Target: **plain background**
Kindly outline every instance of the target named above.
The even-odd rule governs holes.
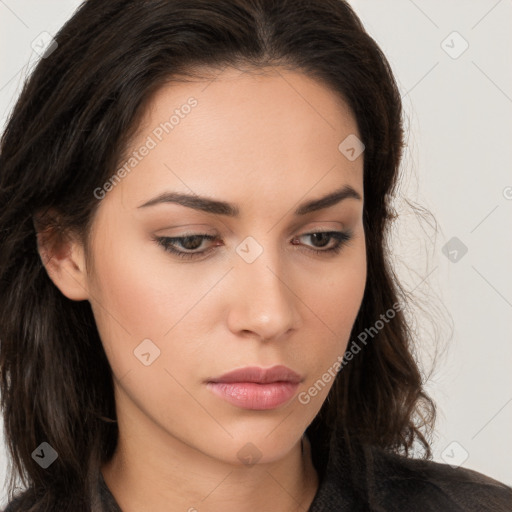
[[[512,274],[509,269],[512,258],[512,63],[510,59],[512,7],[511,0],[387,0],[351,0],[352,5],[389,60],[400,86],[406,114],[407,145],[402,166],[403,177],[395,207],[400,217],[395,223],[392,240],[393,258],[399,276],[408,290],[414,293],[417,318],[416,330],[422,342],[420,350],[426,373],[431,369],[436,336],[438,356],[427,388],[437,404],[439,414],[433,448],[435,460],[473,469],[512,485],[511,439],[512,413]],[[23,82],[38,57],[31,45],[43,31],[54,35],[81,2],[74,0],[0,0],[0,129],[12,107]],[[405,197],[431,211],[438,225],[422,221],[405,202]],[[6,460],[2,430],[0,434],[0,481],[5,482]]]

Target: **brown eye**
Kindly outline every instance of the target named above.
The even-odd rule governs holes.
[[[318,232],[320,233],[315,233],[311,235],[310,235],[315,242],[317,247],[325,247],[332,238],[332,234],[331,236],[329,233],[322,232]]]
[[[198,249],[201,245],[203,241],[203,237],[200,235],[194,235],[192,236],[182,237],[182,238],[178,240],[182,247],[188,250],[194,250]]]
[[[314,244],[309,249],[318,254],[323,253],[338,253],[341,249],[353,236],[352,232],[323,231],[319,232],[307,233],[296,238],[291,242],[295,245],[299,245],[293,242],[303,237],[310,237]],[[317,247],[326,247],[332,239],[335,243],[329,249],[314,249]]]
[[[180,237],[155,237],[154,240],[168,252],[183,258],[188,258],[190,259],[201,256],[214,249],[212,247],[201,251],[196,251],[202,245],[205,240],[214,240],[218,237],[205,234],[193,234]],[[182,251],[179,247],[186,249]],[[187,252],[189,251],[195,251],[193,252]]]
[[[179,237],[155,237],[154,239],[165,251],[183,258],[190,259],[203,256],[215,249],[212,246],[202,250],[198,250],[202,245],[205,240],[215,240],[219,237],[205,234],[192,234]],[[342,248],[352,237],[352,232],[347,232],[326,231],[324,232],[318,232],[308,233],[295,238],[291,241],[293,245],[301,245],[297,240],[304,237],[309,237],[313,242],[312,246],[307,245],[307,249],[317,254],[337,254]],[[325,249],[332,240],[335,243],[330,247]]]

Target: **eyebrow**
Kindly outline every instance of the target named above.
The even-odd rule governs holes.
[[[140,205],[138,208],[143,208],[161,204],[172,203],[217,215],[222,215],[232,217],[238,217],[240,213],[240,209],[238,205],[222,201],[199,196],[194,194],[188,194],[173,192],[165,192],[155,197]],[[299,205],[294,211],[294,215],[299,216],[323,209],[333,206],[346,199],[351,198],[362,200],[361,196],[355,189],[348,185],[346,185],[341,188],[334,191],[320,198],[310,200]]]

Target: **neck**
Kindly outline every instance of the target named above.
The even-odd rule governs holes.
[[[120,435],[116,451],[112,459],[101,468],[106,483],[123,512],[138,512],[143,511],[162,512],[172,510],[194,512],[211,512],[221,510],[225,512],[252,512],[256,510],[272,510],[282,512],[307,512],[318,488],[318,477],[312,462],[310,442],[305,435],[285,457],[275,462],[250,466],[230,465],[207,456],[175,440],[169,448],[167,458],[161,448],[157,450],[152,442],[145,444],[129,443]]]

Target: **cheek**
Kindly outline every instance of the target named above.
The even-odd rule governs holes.
[[[178,370],[186,360],[208,359],[215,355],[208,346],[210,330],[216,330],[225,312],[236,305],[225,301],[233,293],[224,286],[238,286],[229,278],[219,284],[219,279],[229,268],[199,264],[172,264],[163,250],[140,240],[130,239],[129,234],[120,235],[121,229],[113,230],[110,236],[97,245],[95,260],[96,277],[91,290],[95,299],[91,303],[100,335],[114,372],[119,375],[141,365],[134,357],[134,352],[144,339],[150,339],[160,351],[160,358],[154,362]],[[323,374],[344,351],[363,296],[366,279],[366,265],[364,236],[360,233],[332,262],[322,263],[314,261],[306,269],[303,262],[288,274],[298,299],[295,306],[301,313],[303,322],[302,333],[298,333],[293,341],[294,357],[301,366],[310,369],[313,377]],[[317,340],[313,347],[310,339]]]
[[[169,304],[179,304],[181,287],[177,281],[166,287],[154,266],[148,265],[142,254],[138,255],[132,251],[130,257],[123,257],[121,252],[113,254],[108,258],[101,259],[97,269],[97,280],[94,291],[98,303],[95,308],[98,314],[98,320],[103,324],[117,324],[117,328],[128,332],[133,339],[148,337],[156,334],[160,335],[171,327],[173,318],[171,312],[168,308]]]
[[[131,370],[143,366],[134,353],[144,340],[150,339],[155,345],[154,354],[164,355],[163,336],[178,320],[182,309],[182,293],[183,288],[178,274],[170,283],[168,277],[162,276],[162,271],[148,256],[149,244],[131,239],[128,233],[122,234],[122,229],[110,230],[110,236],[96,242],[94,255],[95,271],[91,286],[91,305],[101,339],[114,373],[120,376]]]
[[[219,279],[219,269],[205,269],[202,274],[192,270],[192,265],[182,265],[187,268],[181,271],[178,266],[169,262],[165,253],[151,243],[134,240],[130,244],[127,237],[118,236],[105,244],[98,244],[98,250],[95,256],[95,278],[90,291],[94,298],[91,303],[99,333],[114,372],[120,376],[132,369],[137,369],[142,365],[134,355],[143,341],[149,339],[155,345],[158,356],[153,367],[181,367],[185,361],[195,360],[203,349],[202,342],[191,344],[190,340],[203,339],[197,333],[215,321],[216,304],[208,295]]]
[[[351,330],[361,304],[366,284],[367,273],[366,248],[363,234],[358,234],[351,244],[335,263],[322,269],[314,278],[309,278],[307,286],[302,292],[306,303],[310,306],[313,311],[325,324],[326,331],[330,330],[337,334],[347,333]]]
[[[302,288],[301,296],[310,310],[311,316],[310,328],[318,341],[314,347],[316,363],[315,368],[312,374],[313,379],[318,378],[332,366],[338,358],[342,357],[347,347],[352,329],[363,299],[367,275],[366,249],[363,235],[359,235],[345,255],[340,257],[337,264],[333,265],[329,270],[308,279],[306,287]]]

